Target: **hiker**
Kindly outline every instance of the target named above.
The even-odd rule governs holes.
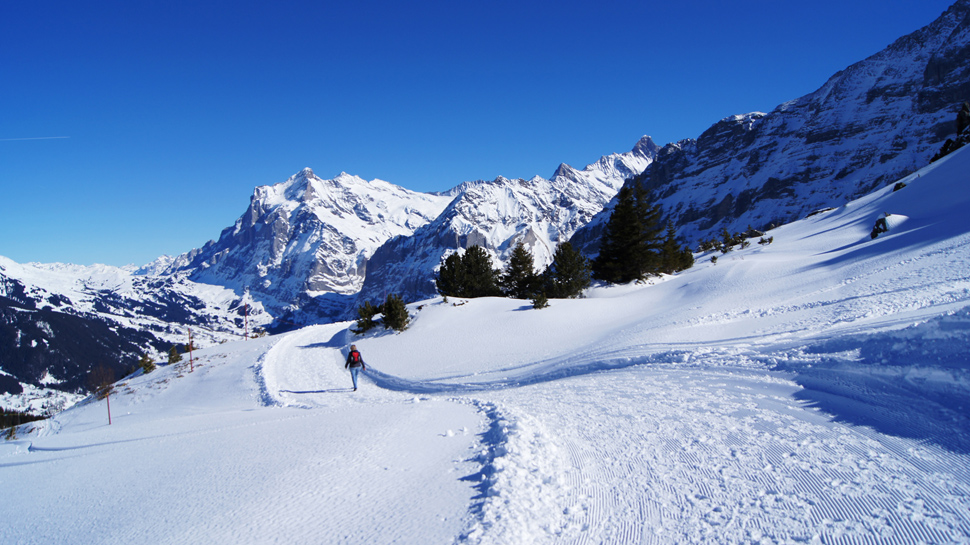
[[[353,391],[357,391],[357,385],[358,373],[362,367],[366,371],[366,366],[359,351],[357,350],[356,345],[351,345],[345,366],[345,368],[349,368],[353,382]]]

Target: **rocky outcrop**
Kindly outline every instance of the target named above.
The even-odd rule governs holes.
[[[955,138],[948,138],[941,148],[932,158],[930,162],[934,162],[943,157],[962,147],[970,142],[970,103],[964,102],[962,107],[957,115],[956,121],[957,133]]]

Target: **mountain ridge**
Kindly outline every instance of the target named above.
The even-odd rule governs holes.
[[[755,112],[722,118],[696,138],[667,144],[658,152],[656,161],[631,183],[640,184],[678,227],[682,237],[692,243],[705,238],[719,238],[720,231],[743,232],[750,226],[760,230],[799,219],[814,210],[837,206],[910,173],[927,164],[946,137],[955,133],[954,119],[961,103],[970,97],[970,0],[959,0],[932,23],[898,39],[879,52],[834,74],[816,91],[781,104],[768,113]],[[601,230],[612,208],[611,204],[574,237],[574,245],[595,255]]]

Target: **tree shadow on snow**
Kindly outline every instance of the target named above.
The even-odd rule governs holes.
[[[280,390],[281,393],[302,394],[334,393],[345,393],[354,391],[352,387],[348,387],[344,388],[338,388],[315,390],[298,391],[288,390]]]
[[[955,453],[970,454],[970,425],[966,417],[939,401],[923,397],[913,392],[894,386],[883,379],[858,374],[852,378],[844,371],[834,370],[830,373],[816,371],[810,376],[799,374],[794,380],[804,388],[794,396],[833,416],[834,421],[854,425],[870,427],[883,434],[908,438],[937,445]]]
[[[341,330],[333,335],[331,338],[325,341],[319,342],[301,346],[298,348],[305,349],[316,349],[323,348],[340,349],[345,346],[343,339],[345,331]]]

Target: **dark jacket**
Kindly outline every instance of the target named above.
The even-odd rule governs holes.
[[[362,358],[359,351],[353,350],[348,354],[347,361],[344,368],[360,367],[364,367],[366,370],[366,367]],[[355,353],[357,357],[354,358]]]

